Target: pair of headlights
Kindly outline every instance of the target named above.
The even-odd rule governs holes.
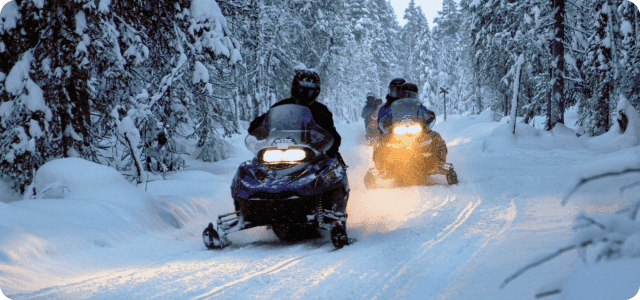
[[[405,126],[402,125],[394,127],[393,130],[394,134],[400,135],[411,134],[417,134],[421,132],[422,130],[422,126],[418,124],[415,125]]]
[[[305,151],[301,149],[295,149],[281,150],[274,149],[270,150],[266,150],[262,155],[262,161],[269,163],[286,163],[303,161],[307,156]],[[400,125],[393,128],[393,132],[398,135],[413,134],[419,134],[422,130],[422,126],[417,124],[416,125],[404,126]]]
[[[275,149],[271,150],[267,150],[263,152],[262,158],[264,162],[271,163],[281,163],[298,162],[304,160],[306,157],[306,153],[304,150],[300,149],[276,150]]]

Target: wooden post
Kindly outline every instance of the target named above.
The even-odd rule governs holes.
[[[445,88],[439,88],[442,90],[440,91],[443,95],[444,99],[444,121],[446,121],[446,95],[450,92]]]

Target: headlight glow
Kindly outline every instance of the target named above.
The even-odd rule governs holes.
[[[395,134],[399,135],[412,134],[417,134],[421,132],[422,130],[422,126],[417,124],[416,125],[406,126],[397,126],[393,128],[394,135]]]
[[[408,129],[406,126],[395,126],[393,130],[394,134],[403,135],[407,133]]]
[[[278,150],[268,150],[264,152],[263,157],[264,162],[292,162],[299,161],[303,160],[306,156],[305,151],[300,149],[291,149],[286,151]]]
[[[408,132],[412,134],[416,134],[421,132],[422,131],[422,127],[419,125],[413,125],[408,127]]]

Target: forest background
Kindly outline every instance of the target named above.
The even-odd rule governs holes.
[[[390,2],[383,0],[307,1],[297,0],[163,0],[153,1],[81,0],[13,0],[4,5],[0,14],[0,176],[20,193],[33,193],[31,183],[35,171],[46,162],[59,157],[79,157],[116,168],[131,181],[141,183],[183,166],[184,140],[197,141],[199,159],[210,162],[225,159],[233,154],[224,138],[243,131],[241,123],[265,112],[275,101],[288,97],[294,69],[302,65],[318,70],[323,83],[319,101],[327,105],[338,121],[357,122],[368,91],[384,99],[388,82],[397,76],[418,84],[422,103],[439,114],[479,114],[488,108],[506,115],[513,113],[529,125],[535,116],[546,116],[546,131],[564,122],[564,112],[571,107],[578,108],[577,135],[599,135],[610,129],[618,115],[616,105],[623,98],[640,109],[640,14],[636,5],[626,0],[566,1],[444,0],[431,27],[421,8],[411,0],[403,16],[405,26],[400,26]]]

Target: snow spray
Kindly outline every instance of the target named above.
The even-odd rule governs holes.
[[[0,300],[12,300],[10,299],[3,294],[1,288],[0,291]]]

